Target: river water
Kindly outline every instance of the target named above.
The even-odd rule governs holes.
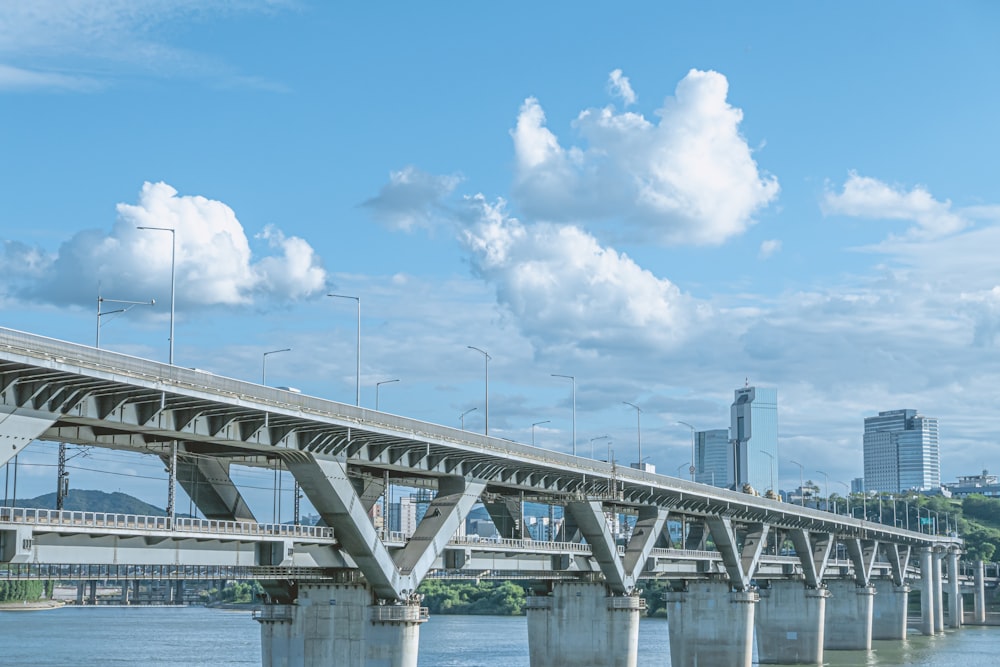
[[[82,664],[121,667],[146,667],[152,664],[184,667],[260,666],[259,626],[248,613],[199,608],[127,607],[66,607],[53,610],[0,612],[0,664],[4,667],[77,667]],[[438,616],[421,627],[420,667],[529,667],[525,617]],[[826,651],[826,664],[831,666],[924,667],[986,667],[1000,664],[1000,628],[968,628],[930,638],[912,634],[905,642],[876,642],[872,652]],[[645,618],[640,625],[639,667],[666,667],[670,665],[666,620]]]

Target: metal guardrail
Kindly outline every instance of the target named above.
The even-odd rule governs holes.
[[[371,608],[371,621],[376,622],[392,622],[421,623],[426,622],[429,618],[429,608],[415,605],[376,605]]]
[[[330,540],[334,539],[334,530],[329,527],[281,524],[262,524],[254,522],[227,521],[186,518],[175,518],[139,515],[10,507],[0,507],[0,523],[24,524],[42,527],[46,526],[170,532],[209,533],[216,535],[283,537]]]
[[[259,622],[292,622],[294,618],[294,609],[292,605],[276,605],[266,605],[254,608],[252,614],[253,619]]]

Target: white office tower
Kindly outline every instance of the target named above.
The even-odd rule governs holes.
[[[733,454],[733,448],[729,435],[729,429],[712,429],[695,432],[695,464],[696,468],[695,481],[701,483],[726,488],[732,485],[735,478],[735,462]]]
[[[736,490],[741,490],[744,483],[748,483],[761,494],[770,489],[777,491],[778,471],[778,438],[777,389],[747,386],[736,390],[731,410],[731,426],[730,433],[734,448]]]
[[[869,492],[902,492],[910,490],[928,490],[940,487],[940,461],[937,419],[919,415],[916,410],[905,409],[879,412],[878,416],[865,418],[863,439],[865,488]]]

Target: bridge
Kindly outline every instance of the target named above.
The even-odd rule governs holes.
[[[959,538],[912,531],[583,458],[175,366],[0,328],[0,465],[37,439],[135,452],[160,458],[169,470],[171,491],[179,483],[206,519],[93,516],[0,509],[0,564],[8,573],[87,564],[178,567],[205,565],[244,567],[267,584],[271,602],[259,611],[264,666],[337,664],[355,667],[416,667],[420,624],[428,619],[415,589],[428,575],[535,581],[527,607],[532,667],[636,665],[640,579],[669,579],[668,620],[673,665],[749,665],[755,637],[761,663],[821,664],[824,650],[871,648],[872,639],[904,639],[911,583],[919,584],[922,633],[938,633],[963,623]],[[317,528],[259,523],[229,472],[233,466],[279,467],[291,473],[326,525]],[[392,535],[376,528],[369,514],[392,484],[430,490],[434,496],[412,536]],[[552,542],[528,539],[519,508],[524,501],[560,506],[565,516],[558,537]],[[501,533],[499,541],[485,542],[462,537],[460,527],[478,502],[487,509]],[[985,618],[982,564],[974,574],[975,622]],[[624,545],[612,533],[613,517],[624,515],[633,527]],[[668,520],[683,523],[679,538],[672,538]]]

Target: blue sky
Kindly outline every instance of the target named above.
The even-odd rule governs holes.
[[[324,296],[332,292],[362,297],[362,404],[374,408],[377,381],[383,410],[457,427],[462,411],[471,430],[483,429],[483,359],[469,344],[490,351],[490,434],[530,443],[533,422],[537,445],[570,450],[570,384],[550,374],[576,375],[578,452],[589,456],[591,438],[608,435],[619,460],[636,456],[635,404],[642,408],[642,453],[666,475],[688,464],[690,435],[679,419],[703,429],[726,427],[733,391],[745,382],[778,388],[782,488],[798,485],[797,460],[829,476],[832,492],[862,473],[862,419],[881,410],[912,408],[940,419],[943,479],[999,468],[993,397],[1000,375],[996,352],[1000,330],[1000,195],[995,172],[1000,8],[989,2],[632,3],[625,9],[567,3],[332,3],[301,0],[42,0],[0,3],[0,309],[4,326],[93,345],[97,297],[158,302],[103,321],[101,346],[166,361],[171,235],[134,229],[144,224],[178,229],[176,363],[249,380],[260,379],[262,352],[292,347],[268,359],[268,382],[353,404],[355,391],[355,304]],[[72,472],[73,486],[126,490],[163,505],[162,466],[110,453],[89,466],[121,473]],[[53,446],[42,444],[21,472],[19,495],[54,490]]]

